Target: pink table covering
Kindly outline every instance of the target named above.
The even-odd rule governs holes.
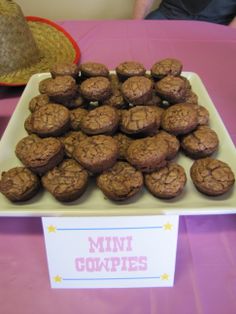
[[[32,314],[53,313],[90,314],[96,313],[111,314],[144,314],[170,314],[174,313],[189,314],[236,314],[236,215],[221,215],[217,216],[181,216],[177,252],[175,284],[173,288],[128,289],[54,290],[50,289],[44,243],[40,218],[0,218],[0,314]],[[78,42],[82,52],[81,62],[91,60],[104,63],[112,69],[123,60],[140,60],[148,69],[157,60],[167,57],[175,57],[183,61],[185,71],[195,71],[202,79],[235,144],[236,142],[236,104],[235,74],[236,64],[236,30],[223,26],[200,22],[180,21],[66,21],[60,23],[74,38]],[[2,134],[24,88],[12,88],[0,87],[0,135]]]

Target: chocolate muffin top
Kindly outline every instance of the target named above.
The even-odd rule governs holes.
[[[155,131],[159,128],[161,120],[160,115],[158,116],[156,111],[156,107],[152,106],[137,106],[127,110],[123,111],[122,117],[121,118],[120,127],[123,132],[127,134],[138,135],[147,135]]]
[[[117,133],[112,137],[117,141],[119,153],[118,159],[122,160],[126,160],[127,150],[132,141],[132,139],[124,134],[122,133]]]
[[[209,121],[209,112],[204,106],[196,104],[190,104],[188,103],[189,106],[192,107],[195,111],[196,109],[198,121],[198,125],[208,125]],[[187,103],[186,104],[187,106]]]
[[[80,142],[76,147],[74,151],[73,156],[80,164],[88,170],[93,173],[98,173],[103,171],[113,166],[117,159],[118,155],[118,146],[116,140],[110,136],[102,135],[94,135],[96,136],[91,136]]]
[[[161,125],[164,130],[172,134],[177,135],[186,134],[190,132],[196,128],[198,124],[198,118],[196,110],[195,110],[190,106],[183,104],[176,104],[166,109],[163,114],[162,117]]]
[[[41,174],[53,167],[61,161],[63,157],[64,153],[63,147],[61,143],[58,139],[51,137],[46,138],[42,139],[37,136],[33,134],[20,140],[16,146],[16,155],[26,167],[30,168],[33,171]]]
[[[68,130],[70,125],[70,114],[69,110],[65,107],[61,105],[57,104],[50,103],[41,107],[37,110],[31,115],[31,124],[33,132],[42,137],[49,136],[58,136]]]
[[[75,108],[77,109],[70,110],[70,125],[72,130],[76,130],[74,131],[80,130],[80,125],[83,118],[85,116],[89,113],[88,112],[86,109],[82,108]]]
[[[151,74],[154,78],[159,79],[161,79],[167,75],[178,76],[180,75],[183,67],[182,63],[178,60],[173,58],[166,58],[155,63],[151,68]]]
[[[217,135],[215,131],[206,126],[199,126],[198,128],[191,133],[185,136],[181,139],[181,146],[185,153],[192,158],[201,158],[209,156],[213,154],[217,149],[219,144],[219,140]]]
[[[146,70],[143,64],[139,62],[133,61],[126,61],[121,63],[115,68],[117,75],[121,75],[123,77],[128,78],[132,76],[142,76],[145,74]]]
[[[97,183],[98,187],[102,190],[106,197],[112,200],[119,201],[125,200],[135,195],[139,192],[143,185],[143,177],[142,173],[126,162],[119,161],[115,163],[113,167],[105,171],[97,177]]]
[[[81,71],[81,75],[88,78],[90,77],[94,77],[99,76],[108,77],[109,75],[109,71],[106,65],[102,64],[103,63],[91,62],[87,62],[80,64],[79,69]]]
[[[175,163],[168,163],[166,166],[153,172],[149,174],[145,174],[145,184],[149,191],[155,196],[159,198],[168,199],[178,196],[182,192],[187,180],[185,172],[183,167]]]
[[[55,78],[57,76],[72,76],[75,80],[78,76],[79,72],[78,65],[73,63],[63,62],[65,63],[57,63],[51,67],[50,72],[52,76],[52,78]]]
[[[111,134],[115,132],[117,130],[119,122],[119,116],[115,108],[108,106],[104,105],[96,108],[88,112],[88,114],[83,117],[81,121],[80,126],[81,129],[84,133],[92,135],[99,134]]]
[[[169,102],[174,104],[182,102],[185,100],[185,96],[188,89],[187,81],[179,77],[169,76],[167,76],[162,79],[156,83],[155,88],[157,94],[163,99],[169,101]]]
[[[72,159],[68,159],[63,161],[60,165],[47,172],[42,178],[42,183],[45,188],[57,199],[64,202],[73,201],[77,199],[82,195],[85,190],[87,186],[88,180],[88,173],[79,163]]]
[[[129,146],[127,152],[127,160],[136,168],[144,172],[152,172],[166,164],[166,157],[168,153],[168,146],[166,142],[160,139],[156,139],[155,137],[147,137],[142,139],[134,140]]]
[[[35,195],[39,189],[40,185],[39,178],[35,174],[25,167],[15,167],[2,173],[0,183],[0,192],[5,195],[8,199],[12,201],[12,202],[25,201],[29,199]]]
[[[180,143],[176,136],[174,136],[174,135],[164,131],[165,130],[161,130],[155,137],[163,140],[167,143],[168,147],[168,152],[166,158],[167,160],[171,160],[172,159],[176,156],[178,152],[180,147]]]
[[[64,146],[65,153],[67,157],[72,158],[74,149],[79,143],[87,137],[87,135],[80,131],[72,131],[65,134],[65,135],[58,138]]]
[[[40,95],[33,97],[29,103],[29,109],[32,113],[33,112],[39,108],[49,103],[50,101],[48,95],[44,94],[40,94]]]
[[[49,97],[66,96],[75,95],[77,91],[77,87],[76,82],[71,76],[65,75],[67,76],[58,76],[53,79],[48,80],[44,82],[44,93],[46,93]]]
[[[133,104],[136,105],[144,104],[149,100],[150,100],[152,96],[153,84],[151,80],[143,76],[133,76],[125,81],[122,85],[121,90],[124,97],[128,102]]]
[[[101,101],[107,98],[111,95],[112,90],[111,89],[111,84],[108,78],[99,76],[101,77],[92,77],[87,79],[81,83],[80,88],[81,93],[83,97],[91,101]]]
[[[231,189],[234,184],[235,180],[234,174],[228,164],[224,162],[210,157],[205,158],[196,160],[191,167],[190,172],[191,178],[194,184],[198,190],[204,194],[211,196],[215,196],[224,194]]]

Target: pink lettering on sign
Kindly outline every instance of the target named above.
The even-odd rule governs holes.
[[[127,236],[125,237],[96,237],[94,240],[92,237],[88,237],[89,245],[89,251],[90,253],[101,252],[117,252],[132,251],[132,247],[131,244],[132,240],[132,236]]]
[[[142,271],[146,271],[147,269],[147,257],[145,256],[138,256],[120,257],[116,256],[114,257],[107,257],[103,258],[95,257],[77,257],[75,260],[75,266],[77,271],[80,272],[119,272],[124,271],[129,272]]]

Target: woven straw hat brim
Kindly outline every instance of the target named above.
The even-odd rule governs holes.
[[[0,85],[13,86],[22,86],[26,85],[31,75],[38,73],[48,72],[53,65],[57,63],[61,63],[65,62],[72,63],[76,63],[79,61],[81,53],[79,47],[72,37],[61,27],[57,24],[49,20],[42,18],[30,16],[31,17],[26,17],[29,26],[37,45],[40,52],[40,60],[36,63],[30,66],[16,70],[6,74],[0,76]]]

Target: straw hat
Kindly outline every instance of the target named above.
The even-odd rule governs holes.
[[[37,17],[24,17],[19,5],[10,0],[0,0],[0,85],[5,85],[16,86],[25,85],[32,74],[43,72],[48,72],[51,67],[56,63],[69,62],[77,63],[80,57],[80,51],[78,45],[66,31],[58,25],[49,20]]]

